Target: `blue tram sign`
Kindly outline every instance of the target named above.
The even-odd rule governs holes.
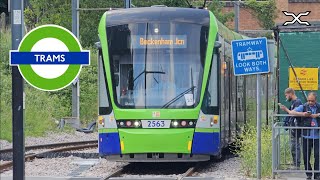
[[[232,46],[232,52],[233,62],[234,72],[235,76],[257,74],[269,73],[270,72],[269,63],[268,51],[267,40],[266,38],[254,38],[252,39],[235,40],[231,42]]]

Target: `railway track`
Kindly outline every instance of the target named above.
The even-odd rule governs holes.
[[[159,179],[159,177],[152,178],[148,177],[142,178],[144,177],[138,178],[126,177],[121,177],[129,171],[133,168],[134,168],[136,164],[132,163],[130,164],[128,164],[122,167],[120,167],[111,173],[106,177],[103,179],[108,180],[117,179],[121,180],[138,179]],[[166,179],[179,180],[181,180],[185,178],[186,177],[190,177],[198,170],[202,163],[203,162],[200,162],[193,165],[190,166],[192,167],[188,167],[183,173],[176,173],[179,175],[173,175],[176,177],[166,177]],[[178,172],[180,170],[179,168]],[[183,168],[185,169],[184,166]],[[172,169],[171,170],[172,172]]]
[[[66,146],[73,146],[87,144],[97,143],[97,140],[93,140],[89,141],[85,141],[73,142],[59,143],[47,144],[39,145],[27,146],[25,147],[25,151],[33,150],[38,149],[45,149],[61,147]],[[4,153],[8,153],[12,152],[12,148],[8,148],[6,149],[2,149],[0,150],[0,154]]]
[[[96,140],[92,141],[85,141],[75,142],[63,143],[49,144],[32,146],[28,146],[24,149],[28,150],[45,149],[50,149],[45,151],[33,154],[27,155],[25,157],[25,161],[31,161],[37,157],[38,157],[45,154],[52,153],[63,152],[67,151],[84,149],[89,148],[96,148],[98,145]],[[0,165],[0,173],[9,169],[12,167],[13,163],[14,162],[10,161]],[[0,154],[5,153],[10,153],[12,152],[12,148],[8,148],[10,149],[6,149],[0,150]]]

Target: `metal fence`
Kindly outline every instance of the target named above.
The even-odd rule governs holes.
[[[320,127],[303,127],[302,125],[290,126],[285,126],[283,122],[283,118],[291,115],[286,115],[276,114],[278,115],[273,115],[275,122],[272,128],[272,169],[273,179],[277,175],[281,173],[298,173],[302,175],[310,176],[314,175],[315,179],[320,178],[320,174],[319,165],[320,167],[319,158],[320,140],[309,136],[319,137]],[[304,165],[307,164],[307,166]]]

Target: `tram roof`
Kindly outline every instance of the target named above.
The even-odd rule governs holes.
[[[210,21],[209,20],[209,11],[202,9],[185,8],[169,7],[143,7],[139,8],[134,8],[122,9],[111,11],[107,11],[106,22],[107,20],[107,26],[111,26],[115,25],[124,24],[143,22],[177,22],[197,24],[205,26],[209,26]]]

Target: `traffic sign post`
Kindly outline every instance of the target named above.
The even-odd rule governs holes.
[[[24,157],[25,159],[24,132],[24,95],[23,91],[24,87],[24,82],[22,77],[17,67],[12,67],[12,125],[13,147],[13,180],[25,180],[25,162]],[[12,50],[18,49],[19,44],[22,39],[23,35],[23,9],[24,11],[23,1],[12,1],[9,2],[11,9],[11,26]]]
[[[253,38],[255,39],[250,39],[238,40],[232,41],[232,52],[233,56],[234,74],[237,76],[243,75],[258,74],[268,73],[270,72],[269,65],[269,61],[267,47],[268,49],[267,43],[267,39],[265,38]]]
[[[235,76],[248,75],[257,74],[257,179],[261,179],[261,83],[261,74],[270,72],[268,52],[267,39],[265,38],[255,38],[251,39],[236,40],[232,41],[232,48],[233,62],[234,72]]]

